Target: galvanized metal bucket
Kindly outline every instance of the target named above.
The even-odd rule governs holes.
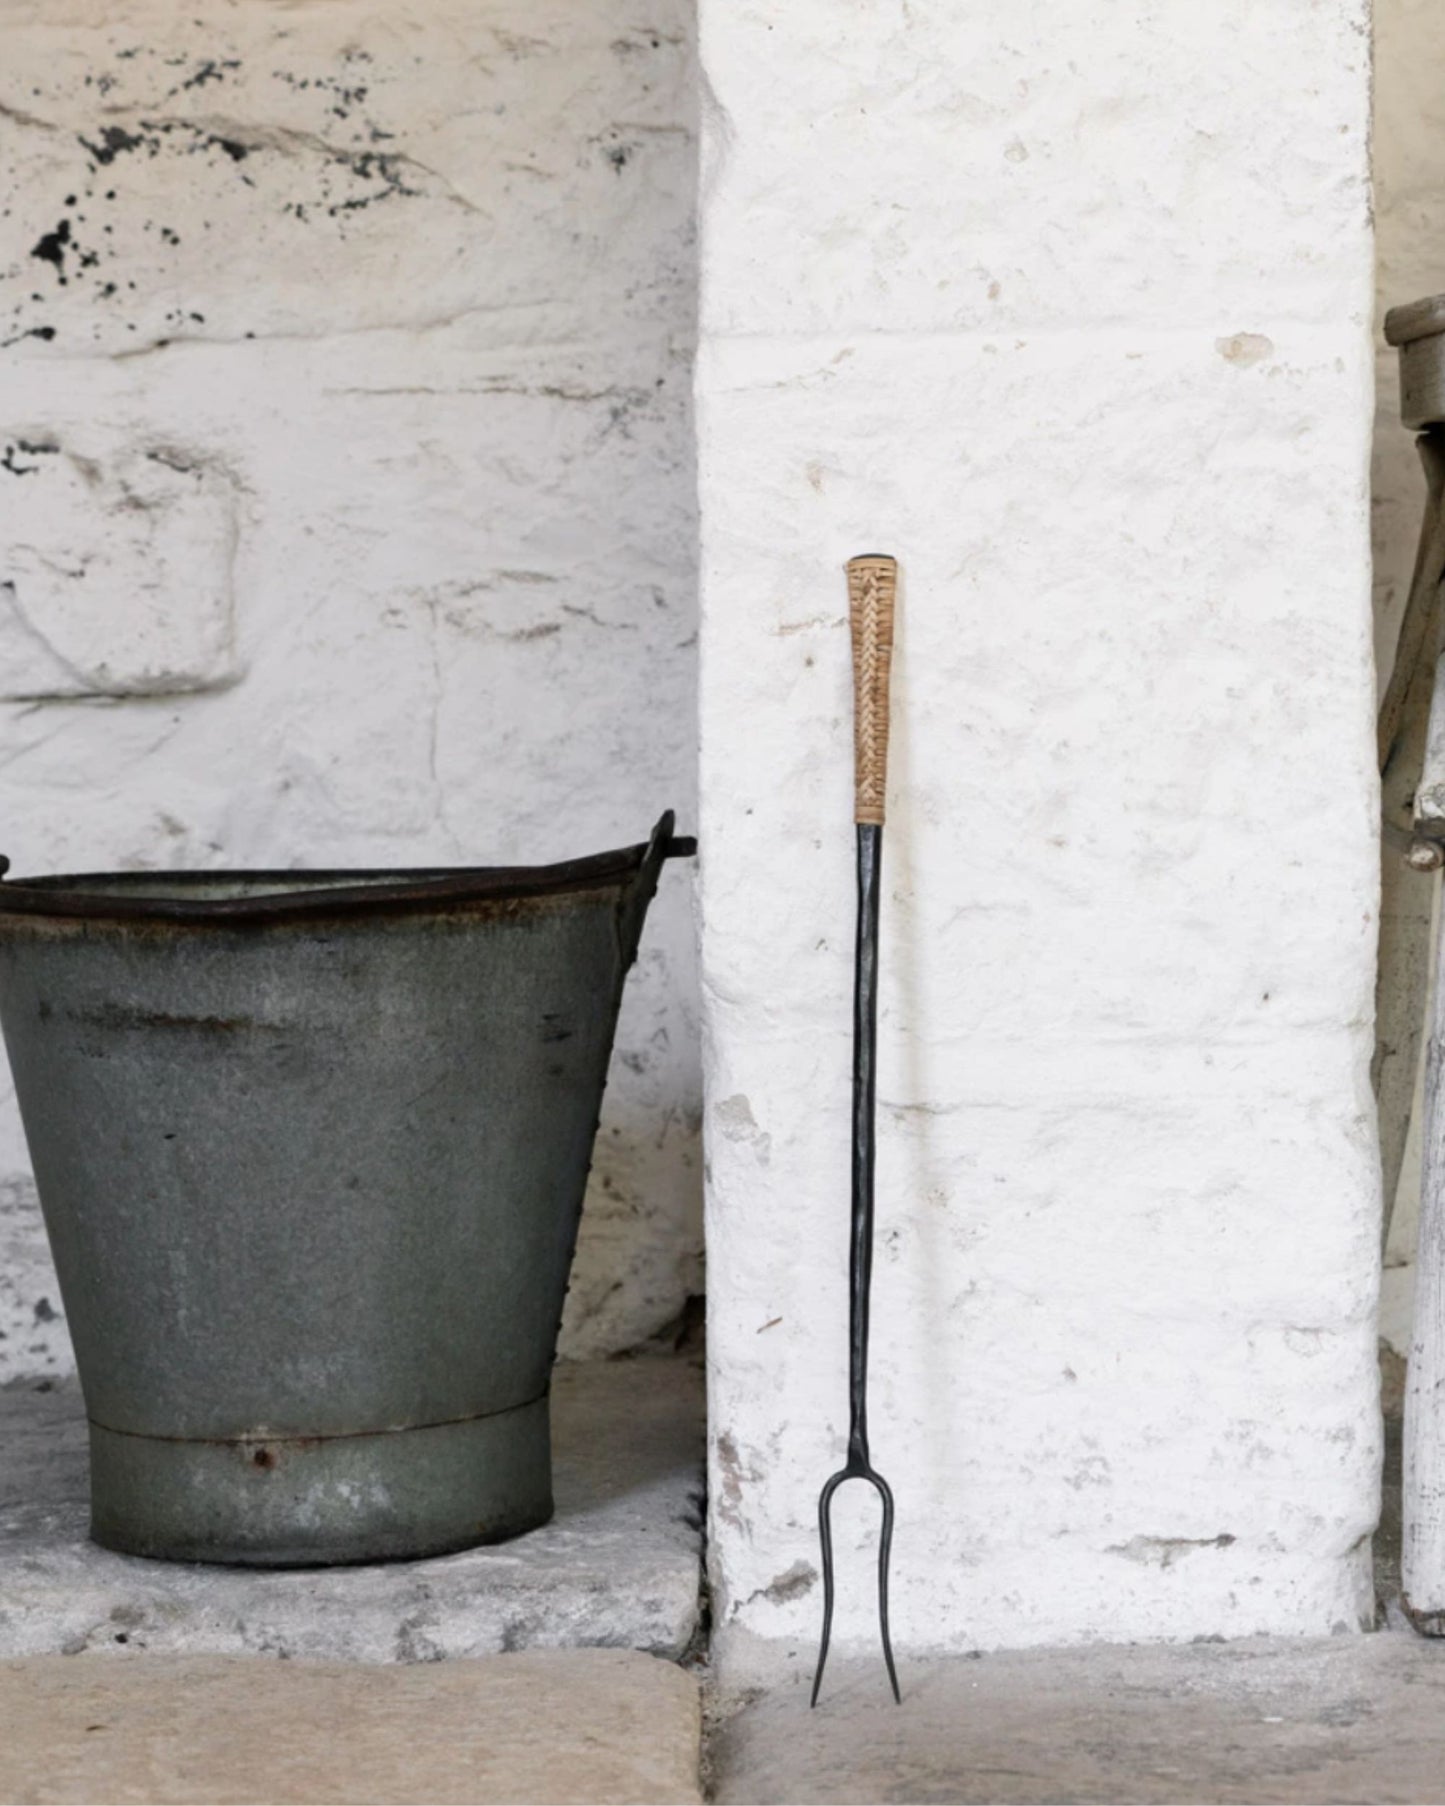
[[[277,1566],[427,1556],[512,1536],[546,1521],[552,1510],[547,1389],[621,992],[664,858],[693,851],[665,814],[648,843],[555,867],[482,870],[132,873],[17,880],[0,883],[0,1016],[90,1416],[92,1535],[108,1548],[154,1557]]]

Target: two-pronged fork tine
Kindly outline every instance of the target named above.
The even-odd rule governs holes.
[[[835,1591],[833,1547],[830,1517],[833,1496],[846,1480],[856,1478],[866,1480],[876,1488],[881,1498],[883,1514],[879,1546],[878,1572],[879,1623],[883,1653],[895,1702],[902,1703],[891,1644],[888,1609],[888,1580],[894,1513],[893,1495],[887,1481],[871,1469],[849,1465],[835,1474],[825,1483],[819,1498],[819,1529],[823,1568],[824,1614],[818,1661],[809,1705],[816,1707],[829,1651]]]

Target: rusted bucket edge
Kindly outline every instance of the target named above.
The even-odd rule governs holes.
[[[646,866],[696,853],[696,839],[673,836],[674,813],[666,811],[647,842],[549,866],[402,870],[339,869],[311,872],[254,870],[100,873],[9,879],[0,884],[0,914],[108,923],[154,923],[243,926],[322,918],[416,913],[454,907],[544,898],[631,883]],[[294,884],[301,875],[316,880],[317,888],[225,899],[134,897],[85,891],[86,885],[154,885],[159,879],[184,885],[229,882]]]

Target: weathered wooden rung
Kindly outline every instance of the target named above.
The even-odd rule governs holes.
[[[1387,311],[1383,332],[1388,343],[1399,350],[1401,414],[1404,425],[1416,431],[1445,422],[1445,295],[1435,295]]]

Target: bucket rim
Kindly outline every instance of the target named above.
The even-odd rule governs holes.
[[[102,923],[261,924],[301,918],[411,913],[437,908],[545,898],[597,889],[624,888],[648,867],[654,871],[666,859],[693,856],[697,840],[673,835],[674,812],[664,812],[647,841],[564,862],[533,866],[384,868],[151,870],[50,875],[9,879],[6,860],[0,862],[0,927],[7,916],[54,918]],[[225,897],[124,895],[130,884],[152,890],[159,884],[173,884],[179,892],[189,885],[244,884],[258,887],[253,894]]]

